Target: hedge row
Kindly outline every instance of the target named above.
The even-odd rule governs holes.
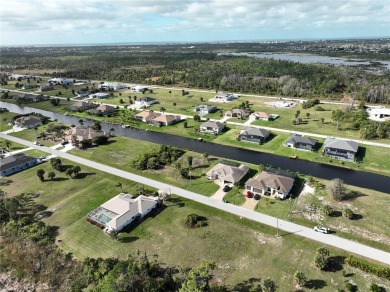
[[[359,269],[363,271],[374,275],[378,277],[383,278],[387,280],[390,280],[390,268],[386,268],[373,265],[356,258],[352,256],[350,256],[345,259],[345,263],[352,267]]]

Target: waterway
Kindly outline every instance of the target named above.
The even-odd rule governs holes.
[[[271,59],[290,61],[307,64],[310,63],[317,63],[333,65],[340,66],[340,65],[347,66],[358,66],[363,65],[371,67],[376,67],[390,69],[390,61],[379,60],[377,61],[369,61],[356,59],[352,59],[340,57],[334,57],[318,55],[307,54],[291,53],[273,53],[267,52],[261,53],[243,52],[241,53],[221,53],[221,55],[242,56],[252,57],[257,58],[273,58]]]
[[[124,136],[133,139],[140,140],[177,147],[224,158],[255,164],[271,165],[274,167],[301,173],[329,180],[336,178],[342,179],[345,183],[356,186],[376,190],[390,194],[390,177],[361,171],[357,171],[348,169],[299,159],[295,160],[286,157],[229,146],[222,145],[209,142],[202,142],[192,139],[173,135],[157,132],[141,130],[133,128],[123,128],[119,125],[101,122],[102,130],[108,132],[111,128],[115,129],[115,134],[119,136]],[[51,112],[30,107],[13,104],[5,102],[0,102],[0,107],[6,107],[9,111],[21,114],[26,114],[36,112],[63,123],[78,125],[80,118]],[[92,126],[95,121],[83,118],[84,122],[84,126]]]

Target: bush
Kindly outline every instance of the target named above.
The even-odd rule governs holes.
[[[349,256],[344,260],[345,264],[363,271],[364,272],[369,273],[381,278],[388,280],[390,280],[390,268],[386,268],[378,266],[373,265],[356,258],[352,256]]]
[[[185,226],[189,228],[197,228],[201,227],[206,226],[208,225],[207,220],[205,217],[197,215],[198,214],[191,214],[189,215],[188,215],[184,223]]]

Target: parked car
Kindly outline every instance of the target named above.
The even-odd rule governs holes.
[[[246,193],[246,197],[248,198],[252,198],[253,197],[253,193],[251,191],[247,191]]]
[[[37,157],[42,160],[46,158],[46,156],[42,155],[42,156]]]
[[[65,141],[60,144],[63,146],[69,143],[69,141]]]
[[[223,189],[224,192],[227,192],[231,189],[229,185],[225,185]]]
[[[36,141],[34,141],[33,144],[39,146],[44,146]]]
[[[329,228],[317,226],[315,226],[314,229],[315,231],[327,234],[330,233],[330,232]]]
[[[261,194],[255,194],[253,198],[256,200],[259,200],[261,196],[259,195]]]

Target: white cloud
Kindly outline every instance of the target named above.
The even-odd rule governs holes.
[[[11,44],[15,39],[15,34],[24,34],[26,42],[49,42],[61,40],[60,32],[76,35],[81,33],[91,35],[90,42],[105,41],[130,41],[115,39],[127,34],[132,36],[131,41],[182,40],[198,40],[203,38],[231,39],[231,36],[243,36],[247,38],[257,39],[265,36],[282,37],[286,31],[291,38],[304,35],[308,37],[323,37],[313,34],[313,27],[321,27],[321,31],[329,31],[337,35],[337,28],[342,27],[342,31],[359,32],[359,27],[376,35],[389,35],[390,19],[389,21],[390,7],[388,0],[347,0],[343,1],[335,0],[322,1],[318,0],[197,0],[134,0],[130,1],[120,0],[69,0],[65,1],[53,0],[49,1],[37,0],[32,1],[22,0],[14,0],[0,6],[0,14],[1,44]]]

